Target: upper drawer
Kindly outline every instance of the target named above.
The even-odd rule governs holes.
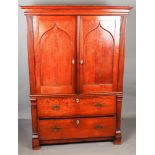
[[[91,97],[81,98],[79,101],[79,114],[82,115],[107,115],[114,114],[116,111],[116,97],[114,96],[104,96],[102,97]]]
[[[54,117],[65,116],[71,116],[75,114],[76,113],[75,111],[77,108],[75,103],[76,103],[74,98],[40,98],[42,99],[38,99],[37,105],[38,111],[38,116],[44,118]]]
[[[111,115],[115,114],[116,110],[116,97],[114,96],[101,96],[99,97],[85,97],[73,98],[75,97],[69,98],[44,98],[38,99],[38,104],[37,102],[38,108],[38,116],[41,118],[46,118],[63,117],[74,116],[72,117],[83,116],[93,116]]]

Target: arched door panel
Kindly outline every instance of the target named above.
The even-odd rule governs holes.
[[[83,93],[99,93],[104,92],[115,91],[116,89],[117,83],[115,79],[116,77],[117,79],[118,63],[118,52],[119,28],[117,23],[120,21],[120,18],[114,17],[108,17],[108,21],[106,16],[102,17],[103,16],[83,16],[81,17],[80,34],[80,58],[79,62],[80,68],[79,66],[80,72],[80,92]]]
[[[73,17],[69,16],[41,16],[36,18],[34,22],[37,27],[37,31],[34,32],[36,45],[35,47],[36,51],[36,80],[37,92],[43,94],[57,94],[74,93],[75,89],[74,87],[75,79],[75,62],[73,65],[72,60],[75,60],[75,45],[76,29],[75,31],[76,25],[76,19],[73,15]]]

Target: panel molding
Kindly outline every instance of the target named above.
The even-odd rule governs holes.
[[[65,34],[68,38],[69,42],[68,42],[70,47],[70,51],[72,54],[72,41],[71,37],[66,31],[59,27],[57,23],[54,23],[51,28],[44,32],[41,36],[39,42],[39,48],[41,56],[40,59],[40,63],[41,61],[40,66],[40,76],[41,86],[51,86],[50,84],[43,84],[42,73],[42,68],[41,70],[42,66],[42,54],[43,54],[41,49],[42,47],[42,42],[44,42],[44,37],[46,40],[46,35],[48,35],[48,33],[54,34],[57,35],[58,31],[59,31]],[[66,84],[66,85],[64,83],[63,86],[65,86],[71,85],[71,83],[70,84]],[[55,85],[51,85],[54,86],[58,86],[63,84],[56,84]],[[55,42],[59,42],[57,38],[57,36]],[[55,31],[54,33],[51,31]],[[70,78],[72,78],[71,76]]]
[[[111,62],[111,83],[110,81],[108,82],[104,81],[106,82],[101,81],[104,83],[98,83],[96,79],[96,73],[95,75],[94,83],[91,85],[100,84],[100,85],[107,84],[112,84],[113,80],[113,68],[114,54],[115,40],[113,34],[108,30],[102,26],[101,22],[104,22],[104,20],[98,20],[98,23],[96,27],[94,28],[93,28],[85,34],[84,33],[83,48],[84,53],[83,56],[84,61],[85,59],[85,55],[86,53],[84,52],[87,52],[87,44],[86,46],[87,40],[89,43],[89,39],[88,39],[91,34],[99,29],[100,29],[104,32],[100,32],[106,35],[105,36],[106,38],[109,35],[110,36],[112,40],[111,47],[112,47],[111,51],[112,55]],[[102,44],[102,55],[104,52],[104,50],[106,46],[105,47],[103,41]],[[83,83],[83,85],[87,85],[89,83]],[[94,44],[92,43],[94,42],[90,43],[88,44],[90,45]],[[96,53],[96,50],[94,48],[94,52]],[[102,68],[103,71],[106,68]],[[95,61],[95,65],[96,67],[96,63]],[[96,69],[94,69],[95,71],[96,72]],[[105,74],[101,75],[104,76],[104,75]],[[115,24],[115,20],[114,23]],[[115,27],[115,25],[113,26]],[[102,37],[104,38],[104,36]],[[96,55],[98,54],[96,54],[94,54]]]
[[[98,28],[99,27],[100,27],[104,30],[108,32],[111,36],[113,40],[114,44],[115,42],[115,41],[114,37],[111,32],[106,29],[102,26],[101,21],[105,21],[103,20],[99,20],[99,21],[98,25],[86,34],[84,38],[84,45],[85,43],[86,37],[92,32]]]
[[[64,30],[61,28],[59,28],[61,27],[56,24],[58,23],[54,23],[51,28],[44,32],[41,36],[39,42],[39,46],[41,43],[41,41],[44,35],[55,28],[56,28],[63,32],[67,35],[68,35],[68,36],[70,39],[71,41],[71,36]]]
[[[131,6],[22,6],[20,7],[24,10],[24,14],[27,15],[127,15],[132,8]],[[59,10],[59,11],[56,10],[60,9]]]

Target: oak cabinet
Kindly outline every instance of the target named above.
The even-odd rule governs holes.
[[[33,149],[38,149],[41,144],[48,144],[103,140],[113,140],[115,144],[121,144],[121,132],[120,128],[121,120],[121,110],[123,91],[123,75],[124,59],[125,37],[125,31],[126,17],[132,7],[125,6],[43,6],[22,6],[27,19],[28,56],[29,61],[30,95],[32,118],[32,145]]]

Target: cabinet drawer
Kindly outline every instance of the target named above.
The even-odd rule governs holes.
[[[71,116],[75,114],[77,109],[75,102],[75,99],[73,98],[41,98],[43,99],[38,99],[37,107],[38,109],[38,116],[41,118],[59,117],[63,116],[63,117],[67,116]]]
[[[114,96],[101,96],[103,97],[99,96],[101,97],[85,97],[80,99],[79,102],[79,114],[82,115],[96,115],[94,116],[101,115],[111,115],[115,114],[116,110],[116,97]]]
[[[98,97],[87,97],[69,98],[46,98],[38,99],[38,116],[41,118],[46,118],[65,117],[70,116],[74,117],[83,116],[94,116],[111,115],[115,114],[116,110],[116,97],[114,96],[102,96]]]
[[[60,119],[42,120],[38,120],[38,125],[39,139],[42,140],[49,140],[64,139],[79,138],[98,137],[109,137],[114,136],[115,132],[115,128],[116,124],[115,117],[99,117],[97,118],[85,118],[67,119]]]

